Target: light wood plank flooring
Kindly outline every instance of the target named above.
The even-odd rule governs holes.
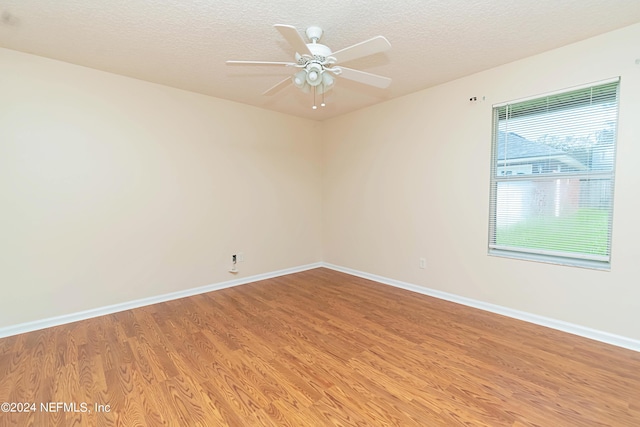
[[[318,269],[21,335],[0,339],[0,402],[37,403],[36,411],[27,413],[0,413],[0,426],[455,426],[640,426],[640,353],[626,350],[324,269]],[[54,411],[43,411],[39,404],[52,402]]]

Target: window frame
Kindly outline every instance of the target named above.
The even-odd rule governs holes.
[[[492,105],[492,138],[490,180],[488,255],[516,259],[556,264],[602,270],[611,270],[612,239],[615,179],[618,128],[620,88],[620,77],[614,78],[502,103]],[[508,166],[514,171],[523,165],[515,165],[505,166],[507,159],[500,166],[499,153],[499,135],[500,109],[512,105],[521,105],[529,101],[535,101],[555,96],[599,87],[615,83],[615,124],[612,145],[613,155],[611,171],[559,172],[513,175],[505,172],[505,176],[499,176],[498,172],[501,168],[504,172]],[[541,182],[552,179],[565,179],[567,178],[582,180],[603,179],[609,181],[611,195],[608,210],[609,229],[606,255],[593,255],[585,253],[573,253],[549,250],[500,245],[496,243],[498,200],[498,182]],[[563,111],[572,107],[565,107],[557,111]]]

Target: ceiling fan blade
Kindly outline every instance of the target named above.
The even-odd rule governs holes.
[[[346,62],[385,51],[392,46],[384,36],[378,36],[345,48],[332,53],[331,56],[335,57],[338,63],[342,63]]]
[[[339,67],[342,71],[339,76],[353,81],[383,89],[388,88],[392,80],[391,78],[386,77],[373,74],[362,71],[352,69],[343,67]]]
[[[296,64],[289,62],[282,62],[260,61],[245,61],[229,60],[225,62],[228,65],[256,65],[279,66],[292,66]]]
[[[281,81],[263,93],[262,95],[266,96],[270,96],[273,95],[283,89],[287,86],[292,83],[291,77],[287,77],[287,78]]]
[[[278,24],[275,25],[275,27],[294,49],[296,53],[303,54],[307,54],[313,56],[304,40],[298,31],[294,26]]]

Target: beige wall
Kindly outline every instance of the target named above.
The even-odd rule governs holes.
[[[312,136],[321,124],[272,112],[0,48],[0,327],[56,316],[321,261],[321,141]],[[230,255],[240,250],[246,255],[239,276],[229,274]]]
[[[639,57],[640,24],[627,28],[493,69],[327,121],[323,127],[324,151],[323,245],[325,262],[583,326],[640,340],[640,198],[640,66],[635,63]],[[612,270],[605,272],[487,256],[489,180],[492,104],[614,77],[622,76],[621,90],[613,242]],[[418,269],[418,257],[426,257],[427,269]],[[470,96],[486,97],[485,102],[469,103]]]

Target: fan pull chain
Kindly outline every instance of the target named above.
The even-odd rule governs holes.
[[[316,100],[316,88],[317,87],[313,86],[313,104],[312,109],[317,109]]]

